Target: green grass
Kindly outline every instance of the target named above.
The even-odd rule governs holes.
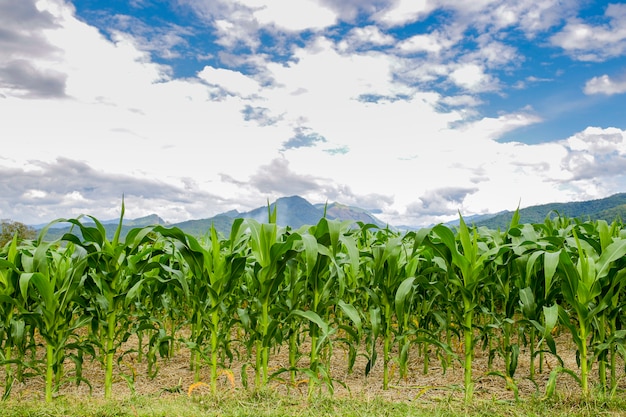
[[[0,413],[1,417],[64,417],[73,416],[96,417],[194,417],[293,416],[318,417],[327,416],[358,417],[396,416],[435,417],[478,416],[527,416],[574,417],[619,416],[626,415],[626,398],[618,397],[609,401],[586,401],[574,398],[558,398],[547,401],[531,399],[520,402],[510,402],[478,400],[469,405],[460,400],[453,400],[397,402],[387,401],[380,397],[368,398],[333,398],[325,396],[307,399],[305,395],[283,395],[267,389],[260,392],[241,391],[189,397],[185,394],[163,397],[141,396],[124,399],[116,399],[61,397],[55,399],[52,403],[24,401],[13,399],[2,403]]]

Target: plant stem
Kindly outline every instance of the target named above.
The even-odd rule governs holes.
[[[616,362],[616,349],[614,345],[615,344],[611,344],[610,349],[610,388],[612,393],[615,389],[617,385],[616,370],[617,363]]]
[[[534,381],[535,375],[535,333],[536,331],[534,327],[531,327],[530,332],[529,346],[530,354],[530,366],[529,377],[531,381]]]
[[[472,323],[473,319],[473,310],[469,301],[470,300],[464,300],[465,309],[464,326],[465,351],[464,374],[465,398],[466,403],[472,402],[473,394],[472,368],[473,352],[473,327]]]
[[[114,346],[115,331],[116,319],[116,314],[110,311],[107,322],[107,327],[105,361],[105,398],[107,399],[111,398],[112,392],[112,386]]]
[[[589,394],[588,381],[588,373],[587,340],[587,331],[586,326],[583,320],[579,320],[579,332],[581,341],[580,352],[581,381],[581,385],[583,397],[587,398]]]
[[[217,373],[218,351],[218,335],[219,319],[218,310],[216,307],[212,313],[212,321],[211,344],[211,390],[214,395],[217,391]]]
[[[297,332],[296,325],[292,324],[291,332],[289,338],[289,354],[290,376],[290,381],[292,386],[295,386],[296,382],[296,370],[295,370],[297,363],[297,353],[298,355],[297,348],[298,350],[297,343]]]
[[[257,342],[257,355],[256,384],[257,388],[264,388],[267,382],[268,376],[268,369],[269,349],[265,342],[269,328],[269,319],[268,308],[269,300],[265,300],[262,305],[261,319],[260,338]]]
[[[387,390],[389,385],[389,364],[390,340],[391,336],[389,331],[386,329],[384,338],[383,355],[383,390]]]
[[[46,402],[52,402],[53,387],[54,373],[54,347],[50,343],[46,343],[46,370],[45,393],[45,398]]]

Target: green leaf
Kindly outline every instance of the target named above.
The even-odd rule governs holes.
[[[531,287],[527,287],[519,290],[519,301],[521,308],[522,314],[527,318],[532,319],[536,319],[536,312],[537,306]]]
[[[544,266],[545,288],[545,297],[547,298],[552,286],[553,282],[553,278],[557,269],[559,262],[560,256],[560,252],[544,252]]]
[[[607,275],[612,263],[626,255],[626,239],[621,239],[612,243],[606,247],[596,265],[597,275],[598,279],[602,278]]]
[[[357,329],[357,332],[360,334],[362,330],[362,323],[361,318],[358,312],[354,306],[350,304],[348,304],[342,300],[338,300],[337,304],[341,309],[348,317],[354,324]]]
[[[413,284],[415,280],[415,277],[410,277],[402,281],[397,290],[395,295],[395,299],[396,317],[401,323],[404,319],[406,300],[412,295],[413,289]]]
[[[289,315],[294,315],[302,317],[316,324],[324,334],[328,334],[329,330],[329,326],[316,312],[308,310],[307,311],[297,310],[293,310]]]

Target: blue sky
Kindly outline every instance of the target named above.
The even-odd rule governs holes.
[[[281,196],[300,195],[314,203],[335,201],[376,211],[381,219],[395,225],[425,225],[456,218],[459,210],[467,216],[556,201],[588,200],[626,191],[626,4],[622,2],[551,0],[538,3],[530,0],[258,0],[0,0],[0,137],[4,146],[0,156],[0,217],[35,224],[86,213],[105,219],[117,217],[123,193],[129,218],[155,213],[171,222],[207,217],[232,209],[249,210]]]

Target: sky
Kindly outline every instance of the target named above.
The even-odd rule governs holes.
[[[248,211],[285,196],[300,195],[312,203],[337,202],[370,210],[380,219],[394,226],[422,226],[468,216],[552,202],[591,200],[626,191],[626,2],[575,0],[173,0],[0,0],[0,218],[35,224],[87,214],[106,220],[118,217],[123,196],[128,219],[155,213],[171,223],[209,217],[230,210]]]

